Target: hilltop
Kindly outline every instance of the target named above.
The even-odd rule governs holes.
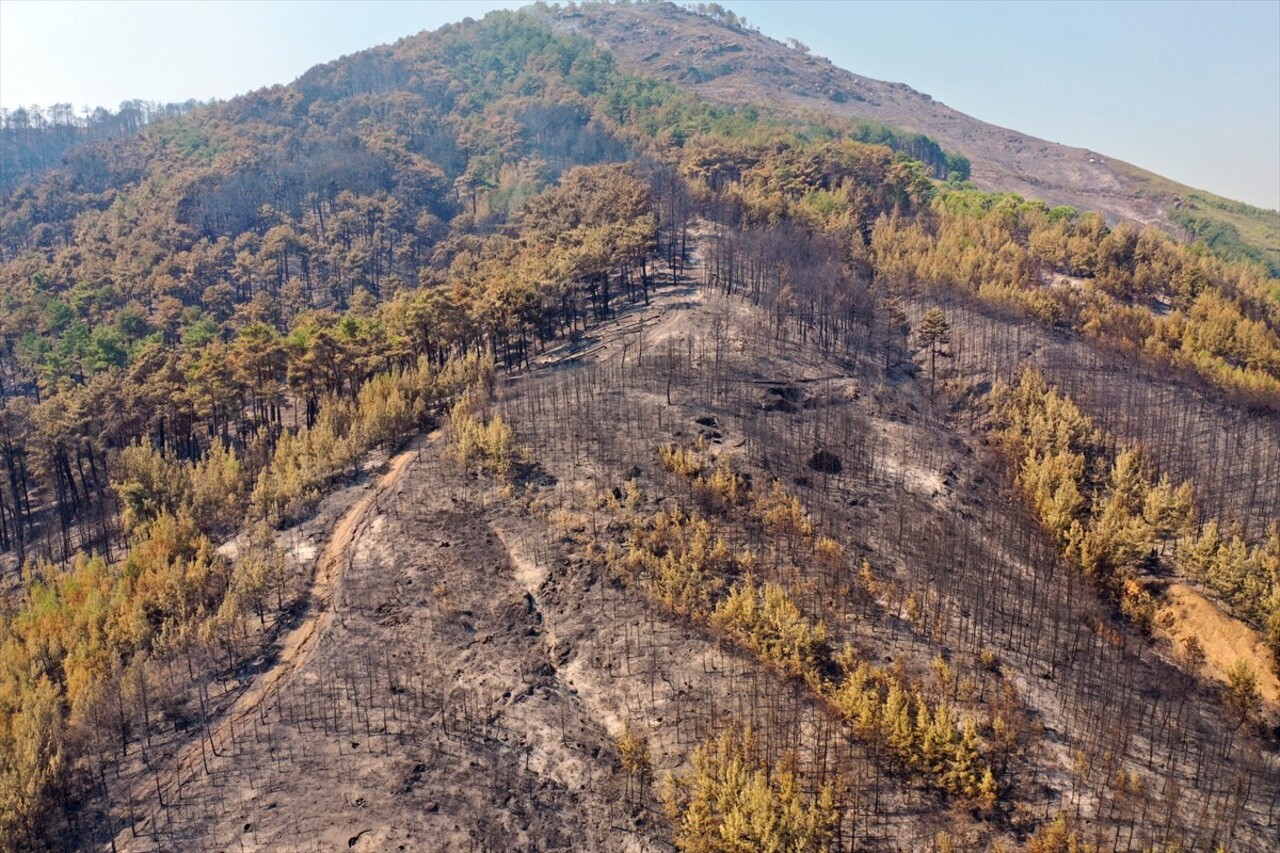
[[[1280,265],[1280,211],[1267,211],[1188,187],[1096,151],[1049,142],[963,114],[902,83],[874,80],[835,66],[829,60],[800,51],[761,33],[738,26],[723,14],[698,14],[668,2],[610,5],[585,3],[551,16],[557,30],[586,34],[608,49],[626,71],[666,79],[713,101],[728,104],[777,104],[799,115],[816,114],[870,120],[892,128],[923,134],[971,161],[973,182],[983,190],[1015,193],[1056,205],[1103,212],[1111,224],[1126,220],[1160,227],[1175,234],[1192,234],[1238,252],[1243,242],[1249,255]]]

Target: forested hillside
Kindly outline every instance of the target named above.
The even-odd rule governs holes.
[[[101,107],[77,114],[72,105],[64,103],[42,108],[38,105],[0,110],[0,196],[7,198],[21,185],[36,179],[46,171],[58,166],[67,152],[88,142],[131,136],[149,123],[186,114],[199,105],[195,100],[181,104],[160,104],[142,101],[126,101],[114,112]]]
[[[625,71],[603,46],[565,30],[581,12],[538,7],[453,25],[313,68],[294,83],[112,129],[109,117],[41,129],[6,118],[0,237],[0,566],[0,841],[13,849],[439,848],[684,850],[1270,849],[1280,821],[1280,285],[1264,258],[969,183],[970,160],[920,133],[847,116],[707,103],[683,86]]]

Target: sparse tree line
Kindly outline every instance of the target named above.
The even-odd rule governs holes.
[[[510,478],[520,453],[515,446],[514,433],[499,412],[486,418],[484,393],[477,389],[464,393],[451,410],[449,421],[454,459],[465,469],[474,467],[503,479]]]
[[[156,122],[185,115],[202,105],[195,101],[162,104],[139,100],[124,101],[115,112],[100,106],[91,110],[87,106],[78,112],[71,103],[58,103],[45,108],[35,104],[0,109],[0,196],[8,197],[22,183],[30,181],[62,162],[63,155],[77,146],[133,135],[146,126]]]
[[[772,764],[761,757],[751,729],[729,730],[695,749],[690,758],[692,769],[686,778],[669,777],[663,791],[663,802],[674,831],[675,845],[683,853],[729,853],[733,851],[792,851],[796,853],[818,853],[829,849],[839,819],[832,784],[823,785],[815,794],[804,790],[795,770],[782,762]]]

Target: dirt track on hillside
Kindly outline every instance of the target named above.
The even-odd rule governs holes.
[[[174,761],[175,772],[158,785],[163,790],[176,786],[178,776],[189,773],[199,763],[205,760],[204,741],[212,743],[224,740],[228,729],[248,718],[273,696],[289,678],[306,664],[319,639],[332,621],[335,611],[333,604],[344,567],[349,558],[349,549],[379,497],[395,485],[418,453],[415,447],[399,453],[387,463],[387,469],[365,496],[356,502],[338,521],[318,562],[306,602],[303,620],[281,639],[280,652],[272,666],[257,677],[210,729],[206,736],[187,744]],[[128,850],[131,833],[125,831],[116,840],[117,849]]]

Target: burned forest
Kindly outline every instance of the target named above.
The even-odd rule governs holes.
[[[2,128],[23,173],[4,175],[0,225],[0,849],[33,850],[910,851],[1271,851],[1280,846],[1280,285],[1265,252],[1195,243],[1175,227],[1023,197],[929,136],[788,102],[727,105],[715,96],[719,42],[786,51],[716,3],[693,11],[655,4],[537,6],[446,26],[313,68],[292,84],[167,111],[107,134],[27,121]],[[692,44],[700,73],[640,68],[632,54],[659,35]],[[791,49],[792,74],[817,74],[814,59]],[[614,28],[636,41],[611,54]]]

